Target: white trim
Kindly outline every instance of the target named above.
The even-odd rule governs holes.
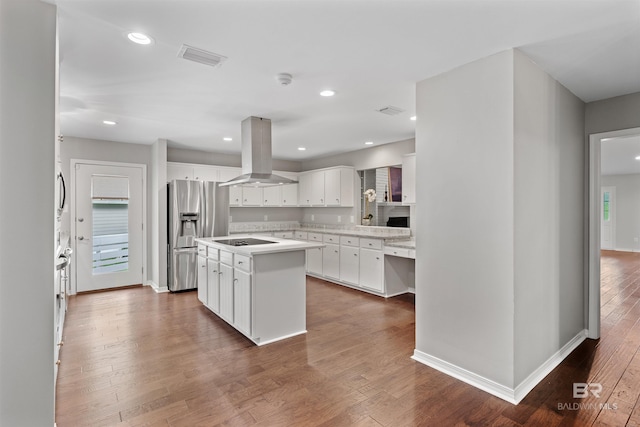
[[[539,383],[550,373],[574,350],[587,338],[587,331],[585,328],[575,336],[534,371],[514,389],[514,397],[517,404]]]
[[[426,365],[475,387],[487,392],[508,402],[516,405],[545,377],[551,372],[576,348],[587,338],[587,329],[580,331],[580,332],[534,371],[514,389],[508,387],[457,366],[438,358],[425,353],[418,350],[414,350],[414,354],[411,358]]]
[[[159,293],[168,293],[169,291],[168,287],[161,287],[152,280],[148,280],[145,286],[150,286],[153,290],[154,292]]]
[[[601,139],[628,136],[640,134],[640,127],[626,129],[589,135],[589,192],[588,203],[589,225],[587,238],[588,242],[588,291],[586,295],[585,307],[587,311],[588,338],[596,339],[600,337],[600,216],[600,199],[601,151]]]
[[[519,403],[515,399],[515,393],[513,389],[500,384],[438,358],[415,349],[414,354],[411,358],[416,361],[426,365],[466,383],[489,393],[506,401],[513,404]]]
[[[147,259],[147,246],[148,230],[150,226],[147,222],[147,164],[101,161],[95,160],[72,159],[70,161],[71,188],[70,197],[70,244],[73,248],[74,254],[77,254],[75,230],[74,221],[75,221],[76,195],[76,165],[78,164],[138,168],[142,169],[142,218],[143,222],[142,239],[142,263],[143,267],[142,278],[142,284],[147,283],[148,262]],[[77,294],[77,272],[74,267],[76,262],[71,262],[71,270],[72,268],[71,276],[73,278],[70,290],[70,295]]]
[[[302,330],[304,331],[301,331],[289,334],[272,339],[260,342],[254,340],[248,337],[250,341],[254,342],[257,346],[261,346],[264,345],[283,340],[289,338],[307,333],[307,330]],[[231,326],[235,327],[236,326],[230,325]]]

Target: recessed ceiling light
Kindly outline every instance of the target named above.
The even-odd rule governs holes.
[[[103,120],[103,122],[102,123],[106,125],[113,126],[117,124],[117,122],[109,120]]]
[[[152,43],[153,39],[145,34],[137,32],[130,32],[127,34],[127,38],[131,41],[137,44],[144,45],[148,45]]]
[[[304,151],[307,149],[304,147],[298,147],[298,150],[300,151]]]
[[[416,121],[416,116],[412,116],[411,115],[410,120],[415,121]]]
[[[640,156],[636,156],[635,159],[636,160],[640,160]]]
[[[328,97],[333,96],[335,95],[335,91],[331,90],[324,90],[320,92],[320,95],[324,97]]]
[[[365,142],[365,145],[373,145],[373,142],[372,141],[369,141]]]
[[[226,141],[231,141],[234,140],[230,137],[224,137],[223,140]]]

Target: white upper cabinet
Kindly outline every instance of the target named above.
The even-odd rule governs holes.
[[[242,187],[235,185],[229,187],[229,192],[230,206],[242,206],[242,198],[243,196]]]
[[[194,166],[193,171],[194,169],[194,180],[201,181],[210,181],[215,182],[219,181],[219,171],[217,168],[209,166]]]
[[[283,187],[279,185],[277,186],[271,186],[263,188],[263,206],[280,206],[282,198],[281,195],[281,187]]]
[[[301,173],[299,177],[299,189],[298,204],[301,206],[331,206],[352,207],[354,204],[354,182],[355,170],[351,167],[335,167]]]
[[[193,180],[194,173],[193,169],[193,165],[180,164],[176,163],[167,163],[167,181],[170,182],[174,180]]]
[[[301,206],[311,206],[312,182],[312,173],[306,173],[299,176],[298,193],[298,204]]]
[[[403,155],[402,168],[402,204],[416,204],[416,157],[415,153]]]
[[[325,194],[328,206],[353,207],[355,198],[354,189],[354,182],[356,175],[355,169],[350,167],[341,167],[336,169],[339,170],[339,175],[331,169],[332,175],[330,179],[330,184],[325,184]],[[329,175],[325,175],[326,178]]]
[[[263,189],[260,187],[252,187],[246,186],[242,188],[242,206],[261,206],[263,198]]]
[[[299,184],[286,184],[281,187],[281,192],[282,206],[298,206],[298,192]]]

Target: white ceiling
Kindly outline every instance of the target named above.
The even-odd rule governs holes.
[[[341,0],[181,1],[56,0],[59,9],[61,109],[61,128],[64,135],[135,143],[150,144],[161,138],[170,140],[169,146],[221,152],[240,152],[240,121],[251,115],[273,119],[273,150],[275,158],[299,160],[364,148],[364,141],[382,144],[414,137],[415,91],[416,82],[505,49],[519,48],[585,102],[640,91],[640,0],[517,0],[497,1]],[[212,68],[176,57],[183,43],[229,57],[220,67]],[[152,46],[133,45],[123,35],[131,30],[147,33],[156,40]],[[390,104],[406,111],[394,117],[375,111]],[[293,74],[293,84],[280,87],[275,75],[284,72]],[[319,97],[320,90],[331,88],[338,93],[332,98]],[[114,128],[101,124],[105,118],[119,122]],[[233,142],[222,141],[228,135]]]

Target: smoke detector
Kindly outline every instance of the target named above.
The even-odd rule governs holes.
[[[292,81],[292,75],[288,73],[281,73],[276,76],[277,81],[282,85],[285,86],[289,85]]]

